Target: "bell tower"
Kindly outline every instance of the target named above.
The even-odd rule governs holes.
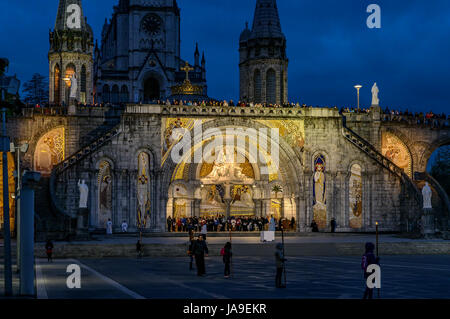
[[[78,84],[76,101],[89,104],[93,103],[92,87],[93,89],[93,32],[86,19],[83,14],[81,0],[60,0],[54,29],[49,32],[50,49],[48,54],[49,66],[49,99],[50,103],[68,105],[70,88],[70,78],[75,72]]]
[[[257,0],[252,29],[248,29],[248,22],[240,37],[239,44],[240,60],[239,64],[240,74],[240,100],[248,102],[271,104],[283,104],[288,102],[288,90],[287,86],[288,72],[288,60],[286,56],[286,38],[282,31],[278,11],[276,0]]]

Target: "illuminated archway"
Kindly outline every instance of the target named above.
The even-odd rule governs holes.
[[[44,176],[49,176],[54,166],[64,160],[65,156],[65,135],[64,128],[60,127],[50,131],[40,138],[36,146],[34,154],[34,170],[40,172]]]
[[[382,154],[390,160],[400,168],[411,178],[412,176],[412,157],[410,152],[408,148],[402,140],[395,135],[389,132],[383,132],[382,137]]]

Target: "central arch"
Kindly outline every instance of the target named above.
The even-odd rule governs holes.
[[[251,144],[259,150],[258,142],[254,139],[248,139],[244,147],[239,142],[240,136],[229,133],[231,129],[261,128],[270,129],[270,128],[256,121],[242,123],[239,119],[220,119],[203,122],[204,137],[200,141],[193,139],[186,156],[181,159],[176,165],[169,156],[164,164],[166,172],[171,172],[171,177],[167,176],[167,180],[171,182],[168,188],[167,216],[178,218],[183,217],[202,216],[202,210],[205,214],[207,209],[217,209],[217,215],[242,216],[260,216],[267,217],[271,215],[290,219],[294,217],[297,221],[300,217],[299,210],[298,195],[303,186],[302,179],[301,161],[292,148],[284,139],[280,137],[279,144],[279,159],[275,160],[271,153],[263,150],[255,156],[249,150]],[[233,152],[237,153],[245,159],[244,163],[231,162],[231,169],[236,168],[234,177],[229,180],[224,178],[216,180],[211,177],[214,173],[214,163],[205,164],[205,159],[200,163],[191,163],[185,159],[190,158],[202,147],[208,148],[208,144],[211,140],[207,130],[211,128],[218,129],[223,135],[224,140],[235,140]],[[222,207],[210,207],[202,203],[206,197],[216,204],[222,202]],[[268,136],[268,141],[272,142],[273,136]],[[266,171],[261,171],[261,167],[267,167]],[[216,173],[221,170],[218,166]],[[191,126],[188,131],[193,132]],[[278,166],[273,163],[279,161]]]

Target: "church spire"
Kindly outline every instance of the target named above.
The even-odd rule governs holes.
[[[56,20],[55,25],[55,30],[65,30],[69,29],[67,25],[67,21],[70,16],[75,13],[75,9],[68,10],[70,5],[77,5],[80,9],[80,20],[81,30],[85,31],[89,31],[89,28],[84,17],[83,12],[81,0],[60,0],[59,3]]]
[[[286,38],[282,32],[276,0],[258,0],[256,5],[253,23],[252,30],[252,38]]]
[[[199,65],[199,56],[200,56],[198,47],[198,43],[196,43],[196,47],[194,55],[195,61],[195,66],[198,67]]]

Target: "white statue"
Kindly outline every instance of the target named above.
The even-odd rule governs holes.
[[[422,190],[423,202],[423,209],[432,209],[431,199],[432,197],[432,191],[429,185],[428,186],[428,182],[426,182],[425,185]]]
[[[77,96],[77,90],[78,86],[77,79],[75,73],[73,73],[70,79],[71,84],[70,91],[70,98],[76,98]]]
[[[376,82],[375,82],[372,88],[372,105],[377,105],[377,106],[379,105],[379,101],[378,96],[379,90],[377,86]]]
[[[87,185],[85,184],[85,180],[82,180],[81,184],[79,179],[78,183],[78,187],[80,192],[80,195],[79,208],[87,208],[87,204],[88,194],[89,190]]]

